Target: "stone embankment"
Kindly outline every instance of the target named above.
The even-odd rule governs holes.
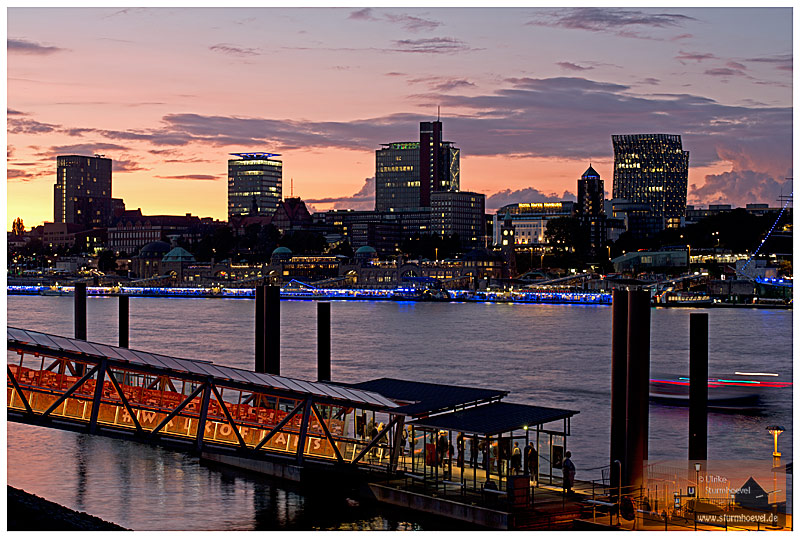
[[[7,511],[7,530],[12,531],[87,531],[91,530],[110,531],[129,530],[120,526],[82,512],[77,512],[22,490],[8,486],[7,491],[8,498]]]

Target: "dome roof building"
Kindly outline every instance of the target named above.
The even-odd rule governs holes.
[[[364,265],[372,262],[377,260],[378,256],[377,252],[373,247],[366,245],[360,247],[355,251],[354,256],[356,263]]]
[[[169,252],[171,248],[169,244],[163,241],[156,241],[147,244],[141,248],[138,256],[139,258],[154,259],[160,260]]]
[[[272,252],[271,257],[271,263],[277,263],[289,261],[293,255],[292,251],[286,247],[278,247]]]
[[[162,262],[194,262],[196,261],[193,255],[186,250],[181,247],[176,247],[171,250],[162,258]]]

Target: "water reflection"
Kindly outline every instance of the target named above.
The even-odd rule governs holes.
[[[332,303],[332,372],[334,379],[355,382],[387,377],[510,390],[510,401],[578,410],[569,441],[581,479],[600,478],[600,471],[586,471],[607,464],[610,388],[610,308],[554,305],[462,305],[442,303]],[[453,528],[406,513],[349,505],[344,498],[332,498],[324,492],[305,491],[257,477],[205,465],[189,455],[141,444],[11,423],[8,427],[8,483],[69,507],[88,512],[128,528],[147,530],[356,529]],[[131,347],[246,368],[253,367],[253,303],[244,299],[131,299]],[[781,374],[781,380],[792,381],[792,311],[718,309],[710,312],[709,370],[713,375],[767,368]],[[771,456],[773,442],[764,427],[774,422],[786,428],[778,447],[785,455],[792,454],[792,390],[773,392],[760,412],[748,415],[711,412],[709,416],[709,456],[720,459],[757,459]],[[282,373],[302,379],[316,379],[316,305],[312,302],[282,302]],[[688,309],[657,309],[652,311],[651,372],[688,373]],[[72,334],[72,297],[8,297],[8,324],[68,336]],[[685,458],[689,447],[687,409],[650,405],[650,458],[676,459]],[[88,298],[89,339],[116,345],[116,300]]]

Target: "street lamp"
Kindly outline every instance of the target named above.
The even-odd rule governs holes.
[[[777,425],[769,426],[766,428],[769,433],[773,435],[774,443],[774,448],[773,457],[778,459],[781,455],[781,453],[777,451],[778,437],[785,429]]]
[[[694,465],[696,473],[696,486],[695,497],[699,499],[699,489],[700,491],[699,482],[699,473],[701,469],[701,463],[699,462],[695,462]]]

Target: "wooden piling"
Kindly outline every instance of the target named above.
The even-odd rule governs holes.
[[[625,474],[628,486],[640,486],[642,482],[644,461],[648,459],[649,417],[650,338],[650,295],[648,291],[637,290],[628,292],[627,374],[627,394],[626,449],[625,466],[627,470]]]
[[[628,306],[628,290],[614,289],[612,293],[612,346],[611,369],[611,415],[610,438],[610,480],[612,488],[616,488],[623,478],[619,476],[621,470],[614,464],[614,460],[625,461],[626,437],[627,362]]]
[[[690,313],[690,344],[689,375],[690,379],[689,396],[689,450],[688,459],[693,460],[707,460],[707,417],[708,395],[708,313]]]
[[[119,295],[119,317],[118,321],[119,327],[119,347],[125,348],[129,348],[129,296],[125,295]]]
[[[265,365],[266,373],[276,375],[280,375],[280,287],[271,285],[266,287],[265,298],[265,346],[266,350],[265,357]]]
[[[258,284],[255,288],[255,312],[254,316],[255,320],[254,327],[255,346],[254,361],[254,371],[260,373],[266,373],[265,350],[265,286]]]
[[[331,381],[331,304],[328,302],[318,302],[317,307],[318,317],[317,326],[318,374],[318,381]]]

